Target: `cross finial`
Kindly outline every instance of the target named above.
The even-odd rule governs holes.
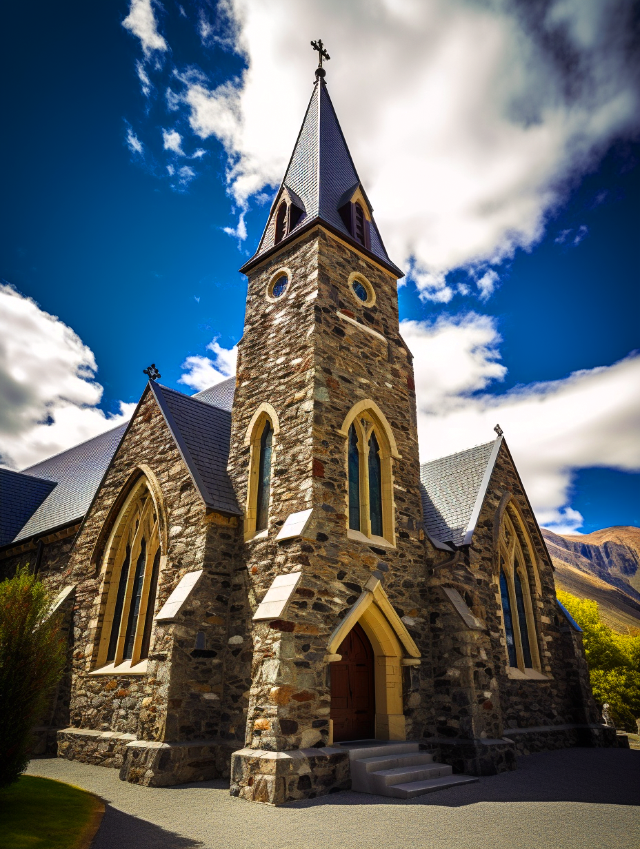
[[[148,376],[149,380],[154,381],[162,377],[161,376],[154,363],[152,363],[149,367],[143,370],[143,373]]]
[[[330,57],[321,39],[317,41],[312,41],[310,42],[313,49],[319,53],[319,65],[315,72],[317,77],[322,78],[327,74],[322,65],[323,58],[329,61]]]
[[[495,424],[497,425],[494,428],[494,430],[498,436],[499,437],[501,437],[503,435],[503,431],[499,424]]]

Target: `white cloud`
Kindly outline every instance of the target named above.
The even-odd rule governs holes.
[[[215,354],[213,358],[197,355],[187,357],[182,366],[185,372],[178,381],[198,391],[205,389],[218,383],[235,373],[237,358],[237,346],[227,349],[222,347],[217,341],[214,340],[206,346]]]
[[[136,72],[139,79],[141,83],[141,89],[144,95],[148,97],[151,91],[152,85],[149,77],[142,62],[138,61],[136,63]]]
[[[126,142],[131,152],[139,155],[143,155],[143,146],[135,133],[128,127],[126,139]]]
[[[494,381],[503,379],[507,370],[499,361],[499,336],[493,319],[470,314],[459,320],[442,319],[434,324],[414,321],[401,322],[402,333],[415,356],[419,440],[423,461],[443,456],[495,438],[493,428],[497,422],[501,425],[540,523],[550,527],[576,530],[582,522],[579,514],[568,506],[572,477],[576,470],[592,467],[603,467],[629,471],[640,471],[640,355],[633,354],[613,365],[575,372],[565,379],[520,386],[501,395],[491,395],[486,391]]]
[[[180,156],[186,155],[182,149],[182,137],[176,130],[168,130],[162,129],[163,141],[164,150],[169,150]]]
[[[0,462],[12,468],[24,468],[120,424],[130,418],[135,405],[120,403],[119,415],[107,416],[98,407],[104,389],[94,380],[97,367],[93,353],[71,329],[56,317],[45,312],[31,299],[23,296],[10,286],[0,284]]]
[[[132,34],[139,38],[145,55],[149,56],[153,51],[167,51],[168,47],[166,41],[158,31],[157,24],[154,14],[152,0],[131,0],[129,14],[122,22],[122,26],[129,30]]]
[[[479,291],[479,296],[481,301],[487,301],[499,283],[499,276],[492,268],[483,274],[476,282],[476,285]]]
[[[328,78],[332,97],[392,258],[404,266],[414,257],[413,274],[424,298],[444,302],[454,296],[445,274],[456,268],[493,264],[535,244],[544,233],[545,217],[561,198],[561,185],[590,166],[613,138],[638,127],[639,104],[636,67],[627,47],[632,3],[628,0],[567,0],[523,6],[506,2],[486,3],[463,0],[357,0],[340,4],[320,4],[307,0],[228,0],[224,7],[231,23],[225,32],[248,64],[240,78],[213,87],[204,79],[182,74],[182,98],[193,132],[202,138],[217,136],[228,154],[227,182],[239,210],[265,186],[279,184],[309,97],[313,58],[308,41],[322,32],[329,48]],[[480,296],[488,298],[491,279],[484,276]]]

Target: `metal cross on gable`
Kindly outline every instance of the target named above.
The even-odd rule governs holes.
[[[326,73],[322,66],[323,58],[330,61],[330,57],[324,46],[324,45],[321,39],[317,41],[311,41],[310,43],[313,49],[319,53],[319,63],[318,67],[316,71],[316,75],[319,76],[324,77]]]
[[[154,381],[162,377],[161,375],[156,367],[154,363],[147,368],[143,370],[143,373],[148,376],[150,380]]]

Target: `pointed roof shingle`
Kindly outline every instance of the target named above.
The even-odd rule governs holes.
[[[278,247],[320,222],[365,253],[370,255],[398,277],[405,276],[390,260],[373,217],[370,226],[370,247],[366,248],[352,238],[338,210],[359,188],[371,209],[350,153],[324,80],[317,78],[313,91],[288,167],[271,209],[268,220],[256,253],[240,270],[246,272],[275,249],[275,223],[276,211],[283,192],[288,192],[292,203],[300,209],[302,214],[290,233],[279,243]]]

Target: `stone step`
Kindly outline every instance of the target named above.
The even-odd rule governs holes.
[[[449,776],[452,774],[452,767],[448,765],[430,763],[430,764],[422,766],[404,766],[395,768],[380,770],[370,773],[369,776],[373,785],[378,787],[383,786],[389,787],[397,785]]]
[[[370,744],[342,743],[334,744],[334,748],[341,748],[348,751],[351,762],[372,757],[386,756],[415,753],[420,751],[419,744],[412,742],[400,742],[378,743],[373,740]]]
[[[400,798],[412,798],[432,792],[446,789],[454,786],[475,783],[479,780],[477,777],[462,775],[449,775],[430,779],[408,782],[385,787],[385,792],[378,795],[390,796]]]
[[[368,773],[380,769],[389,769],[397,767],[427,764],[433,762],[433,754],[419,751],[406,754],[389,755],[370,757],[359,759],[355,762],[358,766],[358,768],[363,767]]]

